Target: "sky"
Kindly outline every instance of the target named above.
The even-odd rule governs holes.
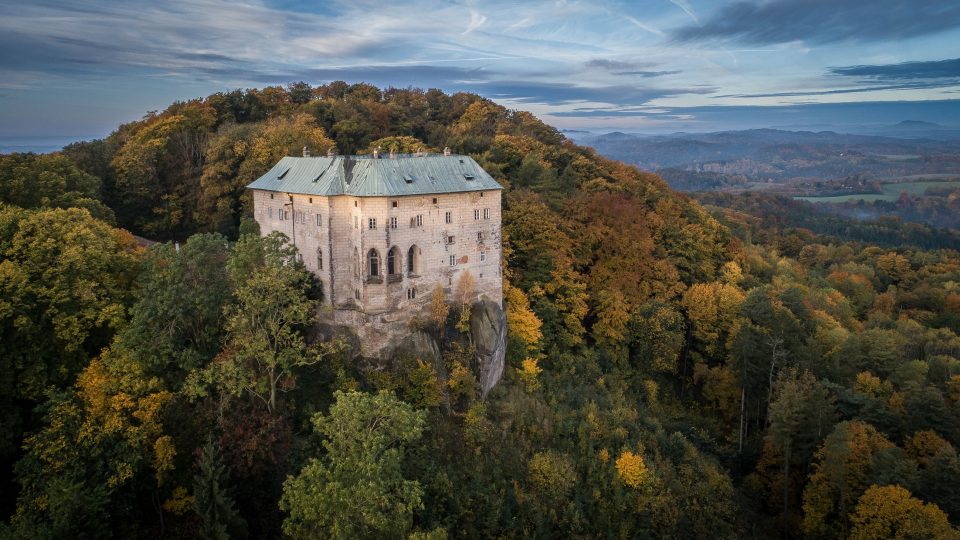
[[[171,104],[221,91],[304,81],[315,85],[336,80],[478,93],[512,109],[528,110],[560,129],[649,132],[702,131],[756,127],[838,127],[920,120],[960,127],[960,0],[689,0],[501,2],[455,1],[143,0],[0,0],[0,138],[60,137],[65,139],[103,137],[119,125]]]

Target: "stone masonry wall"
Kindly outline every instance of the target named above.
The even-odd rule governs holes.
[[[384,348],[409,333],[409,320],[423,315],[435,286],[439,283],[451,298],[456,293],[460,277],[468,271],[474,279],[472,301],[488,300],[502,305],[501,246],[501,192],[497,190],[403,197],[372,197],[292,195],[293,212],[286,194],[254,190],[255,217],[264,235],[276,230],[292,236],[307,268],[316,273],[323,283],[324,303],[333,307],[333,317],[336,323],[350,326],[359,335],[363,356],[377,356]],[[378,276],[371,276],[370,250],[375,250],[379,257]],[[393,273],[388,273],[388,255],[394,248]],[[411,247],[414,251],[412,272],[408,266]],[[279,219],[281,209],[288,211],[288,219]],[[322,269],[317,255],[319,249],[322,257]]]

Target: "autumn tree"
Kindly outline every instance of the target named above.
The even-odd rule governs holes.
[[[951,527],[946,514],[933,504],[923,502],[911,496],[911,492],[900,486],[870,486],[859,499],[851,519],[852,527],[849,538],[856,540],[905,539],[923,538],[943,540],[960,538],[960,533]]]

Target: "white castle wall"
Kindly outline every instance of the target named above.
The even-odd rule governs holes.
[[[501,247],[501,194],[498,190],[398,197],[315,196],[275,193],[254,189],[254,215],[264,236],[277,230],[293,238],[306,266],[320,277],[323,285],[324,303],[332,307],[335,322],[352,327],[361,338],[362,355],[375,356],[392,341],[407,334],[410,320],[423,315],[435,286],[442,285],[449,297],[457,292],[460,277],[469,271],[474,281],[472,301],[486,299],[502,304]],[[368,252],[376,249],[380,260],[379,277],[371,278]],[[388,275],[388,252],[396,246],[395,275]],[[408,271],[408,254],[411,247],[415,249],[414,272]],[[291,219],[280,219],[280,210],[286,210]],[[322,254],[322,269],[317,258],[318,248]],[[376,228],[370,228],[370,218],[376,219]]]

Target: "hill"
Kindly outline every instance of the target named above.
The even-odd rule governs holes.
[[[752,130],[694,134],[679,133],[663,136],[646,136],[617,133],[580,138],[581,143],[594,147],[600,154],[634,164],[649,171],[676,170],[691,175],[706,175],[700,187],[688,180],[679,185],[699,190],[723,188],[708,175],[719,174],[757,184],[836,180],[855,175],[874,180],[912,175],[960,172],[960,141],[948,139],[901,138],[890,136],[843,134],[830,131],[813,132],[756,129]],[[911,124],[897,129],[914,129]]]
[[[703,204],[672,190],[657,175],[599,156],[524,112],[510,111],[476,95],[334,83],[232,91],[181,103],[119,128],[104,140],[74,144],[53,155],[0,155],[0,370],[0,464],[1,538],[228,538],[485,538],[767,538],[784,529],[812,537],[864,536],[879,527],[919,537],[950,537],[960,520],[960,457],[960,262],[954,233],[887,221],[861,224],[813,212],[810,203],[769,196],[698,195]],[[478,385],[470,307],[439,289],[431,296],[430,313],[410,328],[436,338],[440,350],[399,352],[386,360],[363,359],[317,325],[318,285],[283,235],[260,237],[243,187],[284,155],[299,155],[305,143],[316,152],[448,147],[469,154],[505,186],[502,231],[508,337],[504,379],[484,398]],[[772,138],[788,145],[834,135],[760,132],[660,142],[703,150]],[[129,231],[161,242],[143,248]]]

